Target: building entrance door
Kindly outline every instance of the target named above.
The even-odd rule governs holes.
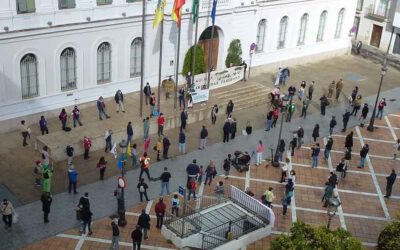
[[[383,30],[382,26],[379,26],[374,24],[373,27],[370,43],[371,46],[375,46],[375,47],[379,48],[382,34],[382,30]]]

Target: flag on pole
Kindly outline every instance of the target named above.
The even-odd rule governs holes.
[[[192,20],[193,24],[195,24],[198,16],[198,12],[199,0],[193,0],[192,7]]]
[[[114,155],[115,159],[117,158],[117,150],[116,146],[117,148],[116,143],[114,143],[114,144],[110,152],[110,153]]]
[[[166,3],[165,0],[158,0],[157,8],[156,10],[155,17],[153,23],[153,28],[156,28],[161,21],[163,21],[164,17],[164,7]]]
[[[124,160],[123,155],[120,155],[120,157],[118,159],[117,165],[118,169],[121,169],[119,170],[123,169],[124,164]]]
[[[180,27],[181,19],[181,9],[185,3],[185,0],[175,0],[174,3],[174,5],[172,11],[171,18],[176,22],[178,27]]]
[[[216,10],[217,4],[217,0],[213,0],[213,4],[211,14],[212,23],[213,25],[215,24]]]
[[[131,157],[132,154],[130,142],[128,142],[127,149],[127,156],[130,157]]]

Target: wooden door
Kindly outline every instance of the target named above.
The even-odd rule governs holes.
[[[212,67],[210,67],[214,70],[215,70],[217,69],[218,57],[219,43],[219,39],[217,38],[213,38],[215,39],[208,39],[200,40],[198,44],[202,47],[204,51],[205,69],[208,70],[208,69],[210,50],[212,47],[212,64],[211,62]]]
[[[373,27],[370,43],[370,45],[374,46],[379,48],[382,34],[382,30],[383,30],[382,26],[379,26],[374,24]]]

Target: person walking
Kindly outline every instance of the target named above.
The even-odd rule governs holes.
[[[152,91],[151,93],[151,88],[149,84],[149,82],[147,82],[145,87],[144,87],[143,91],[145,95],[145,104],[148,105],[150,100],[151,95]]]
[[[83,144],[84,148],[84,160],[88,160],[89,158],[89,151],[92,145],[90,138],[86,136],[84,136]]]
[[[393,144],[392,149],[393,147],[393,160],[396,160],[397,156],[397,152],[400,151],[400,139],[396,139],[398,140]]]
[[[314,87],[315,81],[312,81],[308,88],[308,98],[311,102],[313,94],[314,90]]]
[[[314,146],[311,148],[312,152],[312,168],[316,168],[318,165],[318,158],[320,151],[320,147],[319,143],[316,143],[315,146]]]
[[[73,145],[68,144],[66,148],[67,160],[67,165],[71,165],[73,161],[74,149],[72,146]]]
[[[160,196],[159,201],[155,206],[155,210],[157,221],[156,227],[159,229],[163,228],[162,227],[165,214],[166,206],[164,202],[162,196],[161,198]]]
[[[359,56],[362,46],[362,41],[359,40],[356,45],[356,52]]]
[[[137,225],[135,226],[135,230],[132,231],[131,236],[133,244],[133,250],[140,250],[142,238],[143,235],[140,229],[140,227],[141,226]]]
[[[59,115],[59,119],[61,122],[62,126],[62,130],[66,131],[67,116],[68,118],[66,110],[63,108]]]
[[[170,193],[169,187],[169,183],[171,178],[172,177],[170,172],[169,172],[167,167],[164,167],[164,172],[162,173],[160,177],[161,183],[161,189],[160,196],[163,196],[164,194],[164,190],[165,190],[167,195],[171,194]]]
[[[139,160],[141,169],[139,176],[139,180],[143,179],[142,178],[143,173],[146,173],[148,180],[152,180],[149,173],[150,163],[150,159],[147,154],[147,152],[144,152],[142,156],[141,156]]]
[[[327,97],[330,98],[332,98],[335,88],[336,90],[336,85],[335,81],[331,81],[333,82],[329,85],[328,89],[328,93]]]
[[[233,118],[231,124],[230,129],[231,139],[232,141],[235,137],[237,130],[237,125],[236,118]]]
[[[343,81],[341,77],[338,82],[336,84],[336,93],[335,98],[337,102],[339,98],[343,88]]]
[[[297,146],[297,135],[295,134],[293,134],[293,137],[289,144],[289,148],[291,151],[291,156],[294,156],[295,150],[295,149]]]
[[[206,125],[203,125],[201,130],[200,133],[200,145],[199,149],[205,149],[206,144],[208,135],[208,132],[205,126]]]
[[[145,141],[149,136],[149,134],[150,124],[149,117],[145,117],[147,118],[143,119],[143,137]]]
[[[168,154],[169,148],[171,144],[170,141],[167,136],[164,136],[162,144],[163,146],[163,157],[164,159],[168,159]]]
[[[276,127],[276,124],[279,117],[279,111],[278,107],[275,107],[273,111],[273,123],[272,121],[271,127]]]
[[[140,197],[140,201],[143,202],[143,195],[146,199],[146,201],[150,201],[149,200],[147,193],[148,185],[144,182],[144,178],[141,178],[138,184],[137,183],[137,187],[139,192]]]
[[[98,110],[99,116],[99,120],[103,120],[103,116],[107,119],[111,118],[110,117],[106,112],[106,106],[104,100],[105,99],[101,96],[100,96],[96,103],[97,108]]]
[[[163,112],[162,114],[161,112],[158,118],[157,117],[158,131],[158,136],[162,136],[164,135],[163,132],[164,127],[165,123],[165,120]]]
[[[361,107],[362,103],[362,96],[360,95],[358,95],[354,101],[353,104],[353,111],[351,112],[351,116],[352,115],[356,116],[358,112],[358,111]]]
[[[108,130],[106,130],[104,138],[105,138],[106,145],[105,150],[106,153],[112,150],[112,130],[110,129]]]
[[[53,170],[50,170],[48,165],[43,164],[42,177],[43,175],[43,192],[49,192],[50,194],[51,188],[51,183],[53,172]]]
[[[388,104],[386,104],[386,100],[385,98],[381,98],[383,99],[379,102],[378,107],[378,111],[376,115],[376,118],[378,118],[378,116],[381,121],[382,119],[384,107]]]
[[[325,158],[325,160],[328,160],[330,156],[330,151],[332,150],[333,144],[333,140],[331,136],[329,136],[327,142],[325,146],[324,154]]]
[[[281,161],[282,161],[285,150],[285,146],[286,146],[285,142],[282,138],[279,142],[277,149],[278,151],[278,160]]]
[[[299,126],[297,131],[296,132],[298,141],[297,143],[297,147],[298,149],[301,148],[302,144],[303,144],[304,130],[302,127],[303,126]]]
[[[322,115],[324,116],[326,112],[326,106],[330,105],[329,104],[328,98],[327,98],[325,94],[322,94],[324,95],[320,98],[320,102],[321,114]]]
[[[368,144],[366,144],[361,148],[360,153],[360,162],[358,168],[364,168],[364,166],[365,160],[369,151],[369,147]]]
[[[369,112],[369,108],[367,103],[364,103],[359,120],[361,120],[361,125],[359,126],[363,127],[364,126],[364,122],[367,117],[367,116]]]
[[[346,136],[345,141],[345,148],[350,149],[348,150],[352,151],[353,143],[353,131],[352,131]]]
[[[22,120],[21,123],[20,129],[23,139],[23,145],[24,147],[28,145],[27,140],[28,135],[30,139],[30,131],[31,131],[29,127],[26,124],[25,120]]]
[[[179,143],[178,147],[180,155],[181,154],[185,154],[186,137],[186,136],[184,131],[180,131],[179,136]]]
[[[343,119],[342,122],[343,120],[343,127],[342,132],[345,132],[347,128],[347,125],[349,121],[351,115],[349,111],[346,109],[344,114],[342,115]]]
[[[185,130],[186,130],[186,127],[188,118],[188,114],[186,110],[184,109],[183,109],[180,115],[181,122],[180,131]]]
[[[177,194],[174,194],[173,198],[172,199],[171,213],[174,214],[175,212],[175,216],[178,217],[179,215],[179,208],[180,202],[179,198]]]
[[[117,91],[114,97],[115,103],[116,101],[117,107],[116,112],[119,113],[119,111],[125,112],[124,105],[124,98],[123,94],[121,90],[117,90]]]
[[[280,183],[286,182],[285,181],[286,177],[287,179],[288,164],[290,163],[290,159],[288,158],[286,158],[284,163],[281,166],[281,176]]]
[[[232,111],[233,113],[234,104],[231,99],[230,101],[229,99],[229,101],[226,108],[226,112],[227,118],[231,117]]]
[[[358,94],[358,86],[354,86],[356,87],[352,90],[351,97],[351,104],[353,104]]]
[[[270,208],[272,208],[272,203],[275,198],[275,196],[273,192],[273,188],[271,187],[269,187],[267,191],[266,191],[264,195],[265,195],[265,197],[266,205]]]
[[[273,112],[274,111],[270,110],[267,115],[266,118],[266,124],[265,131],[269,131],[271,128],[273,116]]]
[[[223,163],[223,167],[225,178],[225,179],[229,179],[228,178],[230,172],[231,164],[231,154],[228,154],[228,158],[225,158]]]
[[[208,181],[208,185],[211,185],[212,179],[215,178],[215,177],[217,173],[216,168],[214,162],[215,161],[210,160],[210,162],[205,171],[206,178],[204,184],[207,185],[207,181]]]
[[[99,162],[97,164],[97,168],[99,169],[100,175],[100,180],[104,180],[104,176],[107,165],[107,162],[103,156],[101,158],[100,156]]]
[[[15,210],[12,204],[8,199],[4,198],[2,202],[0,204],[0,213],[2,214],[2,218],[6,229],[11,229],[12,227],[13,215]]]
[[[127,127],[126,132],[127,130],[127,142],[130,143],[133,137],[134,133],[131,121],[129,121]]]
[[[307,97],[303,100],[302,105],[302,111],[300,117],[303,117],[305,120],[307,113],[307,108],[308,110],[310,100]]]
[[[82,124],[80,120],[80,111],[76,105],[75,104],[73,111],[72,110],[73,123],[74,129],[76,126],[76,124],[80,124],[78,125],[82,126]]]
[[[229,120],[227,119],[226,119],[224,124],[223,127],[223,142],[226,143],[224,142],[229,142],[229,137],[230,129],[231,125]]]
[[[68,187],[68,192],[70,195],[73,188],[74,195],[78,193],[76,189],[77,183],[78,174],[74,166],[75,165],[70,165],[68,171],[69,186]]]
[[[83,206],[83,208],[81,210],[81,218],[83,222],[82,230],[80,231],[83,236],[86,232],[86,226],[88,229],[88,234],[89,236],[92,235],[91,225],[92,217],[93,214],[90,209],[90,206]],[[85,195],[86,197],[86,194]]]
[[[395,182],[397,175],[398,174],[396,174],[394,169],[392,169],[392,171],[390,175],[386,177],[387,182],[386,187],[386,195],[383,197],[387,198],[390,198],[392,191],[393,186]]]
[[[332,116],[329,127],[329,135],[332,135],[334,131],[334,127],[335,128],[337,124],[336,117],[334,116]]]
[[[256,164],[257,166],[261,164],[262,160],[262,155],[265,150],[265,147],[261,140],[259,140],[259,142],[256,148]]]
[[[217,117],[218,112],[219,108],[218,110],[218,105],[216,104],[214,104],[213,108],[212,106],[211,115],[211,120],[213,125],[215,125]]]
[[[48,214],[49,216],[50,210],[50,209],[52,201],[52,197],[50,193],[43,193],[41,197],[42,206],[42,210],[44,214],[44,223],[49,223]]]
[[[287,105],[287,109],[288,113],[286,118],[286,122],[290,122],[293,114],[295,111],[295,105],[293,101],[292,101]]]
[[[157,103],[155,95],[155,93],[151,93],[149,104],[150,104],[150,117],[153,117],[155,113],[154,110],[155,112],[155,107]]]
[[[304,88],[302,84],[299,89],[298,94],[299,101],[302,101],[304,99],[305,93],[305,86]]]
[[[346,161],[343,157],[336,167],[336,176],[340,176],[339,177],[338,179],[343,178],[343,180],[345,176],[344,174],[346,166]]]
[[[316,141],[316,140],[319,136],[319,124],[316,124],[314,128],[313,129],[312,136],[315,143]]]
[[[47,135],[49,132],[47,125],[47,122],[44,116],[41,116],[39,123],[39,125],[42,135],[46,134],[45,133],[45,131]]]
[[[109,249],[112,250],[119,250],[119,238],[120,232],[118,224],[118,218],[113,218],[111,223],[112,233],[112,237],[111,244]]]
[[[147,214],[145,209],[142,209],[141,215],[140,215],[138,219],[138,223],[137,223],[141,230],[143,234],[144,240],[147,240],[148,238],[148,230],[150,230],[150,216]]]

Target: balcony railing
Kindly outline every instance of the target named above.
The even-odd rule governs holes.
[[[370,5],[367,9],[367,16],[372,19],[378,20],[379,21],[383,21],[387,19],[388,17],[388,8],[377,8],[373,5]]]

